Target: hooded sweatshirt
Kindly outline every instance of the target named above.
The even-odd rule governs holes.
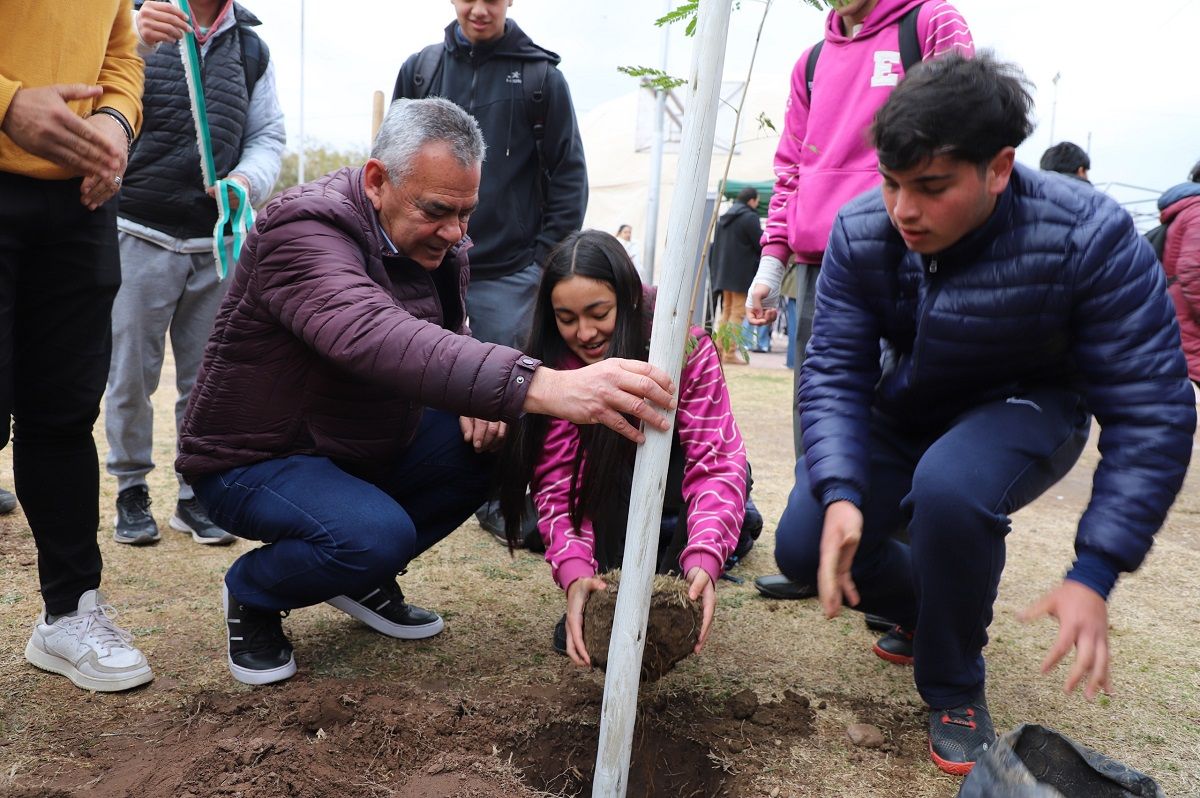
[[[457,21],[445,28],[443,58],[435,75],[421,77],[431,82],[427,96],[440,96],[455,102],[478,121],[488,148],[482,170],[478,209],[472,215],[468,229],[475,244],[469,255],[472,280],[500,278],[545,260],[546,254],[569,233],[580,228],[587,205],[587,176],[580,134],[567,83],[557,68],[560,56],[534,44],[512,19],[506,21],[504,34],[496,40],[473,46],[461,33]],[[549,63],[544,89],[546,114],[543,147],[547,181],[539,188],[538,159],[522,81],[523,65],[539,60]],[[420,52],[409,57],[398,74],[392,99],[419,97],[413,78]]]
[[[970,55],[975,50],[966,22],[954,7],[941,0],[880,0],[853,37],[843,33],[841,18],[831,11],[826,21],[825,43],[815,66],[811,104],[806,83],[807,48],[794,67],[784,129],[775,157],[776,183],[762,240],[764,256],[773,256],[786,263],[791,252],[803,263],[820,264],[837,211],[851,198],[879,184],[876,154],[866,135],[872,119],[904,74],[899,45],[899,21],[913,6],[921,6],[917,19],[917,32],[924,60],[954,50]]]
[[[759,244],[762,228],[757,211],[739,200],[718,220],[712,251],[711,261],[713,290],[746,293],[755,275],[761,253]]]
[[[1182,347],[1188,362],[1189,377],[1200,384],[1200,183],[1189,182],[1174,186],[1163,194],[1158,202],[1161,223],[1168,224],[1162,262],[1168,278],[1169,288],[1181,329]]]

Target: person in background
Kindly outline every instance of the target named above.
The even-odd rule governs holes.
[[[616,233],[616,237],[622,244],[635,268],[641,275],[641,258],[640,245],[632,239],[632,227],[628,224],[621,224]]]
[[[975,49],[967,23],[953,5],[943,0],[848,0],[832,4],[822,42],[803,51],[794,67],[783,130],[774,160],[776,180],[762,239],[762,257],[747,298],[747,317],[752,325],[770,325],[777,316],[781,282],[791,257],[798,264],[795,380],[798,385],[812,323],[817,276],[836,213],[850,199],[880,184],[876,158],[866,134],[872,118],[907,72],[905,53],[914,48],[917,61],[955,52],[969,56]],[[798,585],[777,574],[756,578],[755,585],[767,598],[804,599],[815,595],[815,584]],[[793,417],[794,450],[798,459],[803,453],[799,417]]]
[[[216,176],[241,182],[256,206],[266,200],[277,178],[286,136],[267,47],[253,30],[259,20],[234,0],[191,0],[192,22],[170,2],[145,1],[134,17],[146,65],[145,124],[130,160],[117,213],[123,282],[113,306],[113,353],[105,400],[105,429],[109,447],[107,470],[116,477],[118,489],[114,535],[116,542],[141,546],[159,540],[159,528],[151,512],[147,476],[153,468],[153,395],[158,387],[164,359],[164,341],[169,332],[175,371],[175,423],[181,422],[213,321],[228,283],[218,275],[212,245],[218,205],[201,178],[199,150],[178,42],[189,29],[195,32],[202,60],[204,97],[212,137]],[[177,501],[169,525],[201,544],[228,544],[237,539],[208,518],[189,485],[180,478]],[[238,196],[230,191],[230,202],[236,206]]]
[[[1167,226],[1162,258],[1162,263],[1167,275],[1169,289],[1181,329],[1183,350],[1187,358],[1189,377],[1200,388],[1200,161],[1190,171],[1188,181],[1177,185],[1165,192],[1158,201],[1161,223]]]
[[[30,0],[13,0],[0,5],[0,168],[0,422],[0,444],[7,444],[12,429],[15,487],[35,542],[43,606],[24,652],[28,662],[91,691],[121,691],[149,682],[154,674],[128,632],[114,624],[115,611],[100,591],[103,564],[97,537],[99,522],[99,467],[93,433],[111,357],[111,307],[120,282],[115,198],[123,180],[128,152],[141,125],[142,63],[137,56],[130,0],[98,0],[84,9]]]
[[[738,336],[744,335],[743,322],[746,311],[746,294],[754,275],[761,251],[759,240],[763,231],[758,213],[759,193],[752,185],[741,189],[736,199],[717,222],[711,252],[711,288],[721,294],[721,313],[717,320],[717,327],[732,326]],[[737,346],[728,345],[722,353],[722,362],[729,365],[747,365]]]
[[[526,335],[543,264],[549,251],[568,234],[580,228],[587,207],[588,181],[581,136],[567,81],[558,68],[560,56],[534,43],[507,14],[513,0],[451,0],[457,18],[445,28],[443,41],[411,55],[403,64],[396,79],[392,99],[436,96],[450,99],[476,118],[491,149],[482,171],[479,208],[472,221],[474,246],[469,256],[470,282],[466,304],[471,334],[480,341],[520,348]],[[506,537],[497,499],[491,498],[475,514],[482,527],[500,539]]]
[[[280,194],[259,213],[217,318],[183,422],[177,466],[214,522],[238,536],[265,543],[242,554],[225,573],[222,595],[227,625],[227,663],[234,678],[250,685],[281,681],[297,672],[292,646],[282,628],[281,614],[325,601],[382,634],[399,639],[424,639],[442,631],[440,615],[408,603],[396,580],[410,562],[458,527],[483,500],[494,465],[486,452],[502,439],[504,426],[527,414],[545,413],[581,423],[603,423],[637,443],[645,438],[633,424],[669,425],[656,408],[671,406],[674,387],[666,374],[644,362],[613,359],[576,371],[556,371],[512,348],[472,339],[466,325],[468,222],[478,204],[484,142],[475,119],[446,99],[393,102],[364,167],[343,169]]]
[[[1045,150],[1040,160],[1039,168],[1044,171],[1055,172],[1074,177],[1085,182],[1089,182],[1089,172],[1091,165],[1089,156],[1080,146],[1068,141],[1062,141]]]
[[[835,221],[817,285],[816,315],[798,398],[807,449],[776,533],[776,561],[783,573],[798,582],[816,582],[825,616],[835,617],[845,605],[891,617],[899,625],[874,645],[875,654],[893,663],[912,663],[917,691],[928,705],[929,756],[943,771],[963,776],[996,740],[986,695],[984,656],[1013,513],[1035,500],[1073,467],[1087,441],[1093,413],[1101,428],[1092,494],[1075,536],[1074,558],[1061,581],[1021,613],[1025,621],[1048,615],[1058,620],[1058,636],[1041,666],[1045,673],[1075,649],[1064,690],[1082,685],[1087,699],[1111,688],[1107,601],[1121,573],[1140,567],[1182,483],[1191,455],[1196,409],[1164,274],[1124,208],[1089,185],[1016,165],[1015,150],[1030,134],[1032,101],[1021,72],[986,55],[971,59],[952,54],[917,66],[877,113],[871,132],[884,185],[843,206]],[[894,536],[904,527],[909,543]]]
[[[583,641],[583,610],[592,592],[607,587],[597,573],[620,567],[623,554],[636,448],[633,443],[607,429],[539,416],[525,416],[513,429],[505,451],[501,500],[508,529],[519,528],[527,485],[537,508],[538,524],[554,580],[566,593],[567,611],[554,630],[554,647],[579,666],[590,666],[590,656]],[[703,621],[696,652],[705,644],[716,602],[715,585],[743,535],[748,487],[745,445],[733,416],[717,349],[701,328],[693,328],[680,378],[675,433],[666,480],[663,517],[676,516],[676,522],[661,525],[657,549],[657,571],[677,574],[688,581],[690,598],[703,602]],[[571,235],[549,256],[535,307],[529,355],[566,370],[578,370],[616,358],[647,359],[653,303],[618,240],[603,231],[590,230]]]

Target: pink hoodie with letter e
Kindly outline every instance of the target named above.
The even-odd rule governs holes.
[[[874,116],[905,73],[900,56],[899,21],[913,6],[919,6],[916,29],[923,60],[954,50],[970,55],[975,49],[966,22],[953,6],[942,0],[879,0],[854,36],[844,34],[840,17],[832,11],[827,18],[824,44],[815,66],[811,103],[806,82],[808,47],[794,66],[783,133],[775,157],[776,182],[762,241],[764,256],[772,256],[787,264],[789,253],[795,253],[799,262],[819,265],[838,209],[853,197],[879,184],[876,156],[866,134]]]

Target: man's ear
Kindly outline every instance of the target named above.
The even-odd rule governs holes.
[[[364,190],[375,209],[379,211],[382,205],[382,192],[383,186],[388,180],[388,173],[382,162],[375,158],[369,158],[364,167],[363,175],[364,179]]]
[[[1011,178],[1015,162],[1015,148],[1009,146],[1001,149],[987,165],[985,175],[988,193],[997,196],[1004,192]]]

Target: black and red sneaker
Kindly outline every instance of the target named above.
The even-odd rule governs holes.
[[[978,701],[952,708],[930,711],[928,728],[930,759],[942,771],[952,775],[964,776],[970,773],[977,759],[995,744],[996,737],[985,699],[981,697]]]
[[[876,642],[873,647],[874,653],[882,659],[895,664],[909,666],[913,665],[913,632],[896,625]]]

